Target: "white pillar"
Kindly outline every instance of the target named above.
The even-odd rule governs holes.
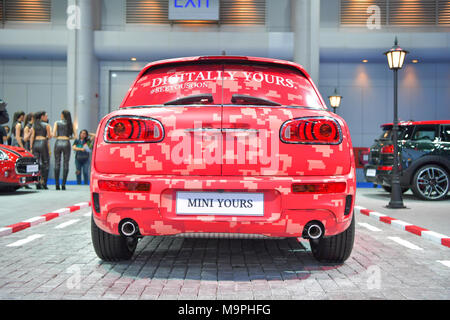
[[[292,28],[294,35],[294,62],[301,64],[310,75],[317,86],[319,81],[320,43],[320,0],[291,0],[292,12]]]
[[[69,38],[67,52],[68,106],[73,112],[74,123],[78,132],[83,129],[94,130],[98,112],[96,104],[93,102],[95,93],[99,90],[95,90],[94,73],[98,73],[94,48],[94,5],[93,0],[68,0],[68,4],[69,24],[70,15],[79,15],[71,20],[72,25],[68,27]]]
[[[76,37],[77,33],[76,16],[77,12],[75,11],[77,7],[76,4],[76,0],[67,0],[67,24],[68,34],[67,57],[67,109],[71,112],[74,123],[76,126],[76,116],[75,112],[76,104]]]

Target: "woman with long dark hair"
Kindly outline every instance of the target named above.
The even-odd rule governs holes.
[[[66,189],[66,184],[69,168],[69,164],[71,149],[70,139],[76,136],[74,130],[72,121],[71,114],[68,110],[64,110],[61,114],[61,120],[55,121],[53,129],[53,136],[57,138],[54,146],[55,168],[55,176],[56,190],[60,190],[60,180],[59,180],[61,164],[61,158],[63,155],[63,169],[62,190]]]
[[[15,112],[13,117],[12,132],[12,145],[15,146],[19,147],[24,148],[24,143],[23,139],[24,135],[24,128],[22,123],[24,119],[25,115],[25,111],[19,111]]]
[[[34,121],[34,113],[29,113],[25,116],[24,125],[24,134],[23,136],[24,146],[26,150],[31,151],[30,144],[31,133]]]
[[[31,149],[33,154],[38,160],[40,165],[41,171],[41,182],[37,185],[37,189],[47,189],[47,182],[48,176],[50,155],[49,152],[49,140],[52,136],[50,124],[49,126],[48,122],[48,114],[44,111],[40,111],[35,113],[34,122],[32,129],[30,144]]]
[[[81,185],[81,178],[83,174],[83,176],[85,185],[89,184],[90,153],[92,149],[93,139],[95,139],[95,134],[90,133],[85,129],[80,131],[78,139],[75,140],[72,147],[76,154],[75,158],[76,170],[77,184]]]

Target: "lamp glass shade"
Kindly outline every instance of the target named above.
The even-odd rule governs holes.
[[[401,69],[403,66],[405,59],[406,54],[407,52],[403,50],[399,49],[401,50],[391,50],[385,53],[387,57],[388,61],[389,67],[391,69]]]
[[[331,107],[335,108],[339,107],[340,103],[341,103],[341,99],[342,97],[338,95],[332,95],[334,96],[330,96],[329,99]]]

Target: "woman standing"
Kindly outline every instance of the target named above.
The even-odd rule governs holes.
[[[34,121],[34,113],[29,113],[25,116],[24,125],[24,133],[23,137],[24,142],[24,146],[26,150],[31,151],[30,144],[31,133]]]
[[[10,131],[10,127],[8,126],[4,126],[7,136],[7,141],[6,145],[10,145],[11,147],[12,143],[12,140]]]
[[[75,136],[70,112],[68,110],[64,110],[61,114],[61,120],[55,122],[53,129],[53,136],[57,138],[54,146],[55,168],[55,176],[56,190],[60,190],[59,177],[60,173],[61,161],[61,155],[63,155],[63,169],[62,190],[66,190],[65,186],[67,179],[69,168],[69,162],[71,150],[70,139]]]
[[[12,145],[15,146],[19,147],[24,148],[24,143],[23,139],[24,135],[24,128],[22,124],[22,123],[24,119],[25,115],[24,111],[18,111],[16,112],[15,112],[13,117],[12,132]]]
[[[32,125],[34,121],[34,115],[33,113],[30,113],[26,114],[23,126],[23,143],[24,147],[26,150],[31,152],[30,143]],[[23,185],[25,189],[31,189],[31,187],[27,185]]]
[[[47,183],[49,167],[49,160],[50,156],[49,151],[49,139],[52,137],[51,132],[51,128],[48,123],[48,115],[44,110],[39,112],[35,113],[34,122],[32,129],[30,145],[34,155],[38,160],[40,165],[41,171],[41,182],[37,185],[37,189],[47,189]]]
[[[95,137],[95,134],[91,134],[86,130],[81,130],[79,136],[79,138],[74,141],[72,149],[77,152],[76,153],[75,161],[76,167],[77,184],[81,185],[81,176],[83,173],[84,183],[85,185],[89,184],[89,173],[90,163],[89,158],[92,147],[92,143],[89,136]]]

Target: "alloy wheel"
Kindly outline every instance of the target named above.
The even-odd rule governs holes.
[[[417,175],[416,181],[416,185],[417,189],[422,196],[427,199],[431,200],[435,200],[439,199],[443,197],[447,194],[449,186],[449,177],[447,173],[442,169],[438,167],[432,166],[427,166],[419,171]]]

